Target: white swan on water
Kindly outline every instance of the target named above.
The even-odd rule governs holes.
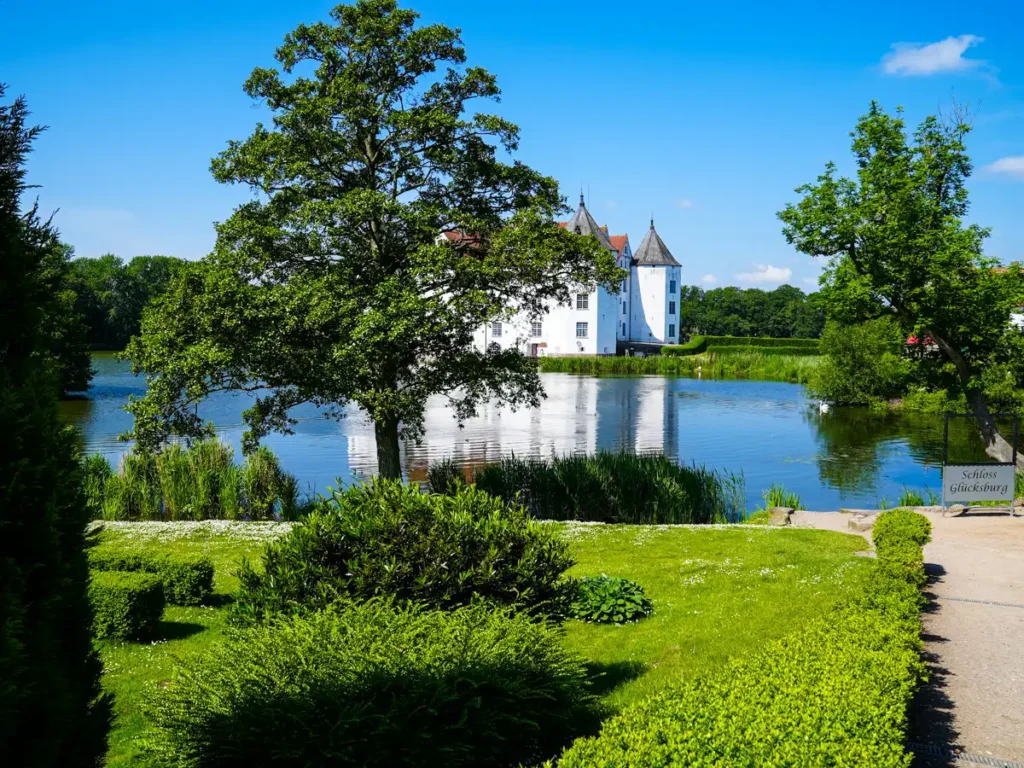
[[[819,401],[819,411],[822,413],[826,413],[830,412],[831,408],[829,403],[823,401]]]

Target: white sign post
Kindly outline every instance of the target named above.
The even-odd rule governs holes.
[[[1014,466],[1009,464],[982,464],[978,465],[947,465],[943,467],[943,503],[966,503],[974,501],[1013,501],[1014,496],[1015,470]]]
[[[1012,457],[1010,463],[968,464],[948,464],[949,452],[949,424],[951,417],[963,416],[946,412],[944,420],[943,451],[943,493],[942,504],[944,509],[950,502],[964,503],[988,501],[1008,501],[1012,515],[1015,491],[1017,448],[1019,433],[1019,417],[1015,414],[993,414],[993,417],[1013,418],[1012,441]]]

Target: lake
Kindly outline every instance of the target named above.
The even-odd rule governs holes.
[[[429,402],[424,443],[403,446],[403,465],[409,478],[424,479],[428,463],[447,457],[471,465],[510,454],[537,457],[601,450],[665,453],[676,460],[743,474],[749,508],[761,503],[761,490],[776,482],[801,495],[805,507],[816,510],[875,506],[882,498],[893,504],[904,488],[941,492],[942,416],[877,414],[862,408],[839,408],[822,415],[800,385],[773,382],[717,381],[667,377],[596,377],[565,374],[541,374],[547,397],[539,408],[516,411],[489,405],[460,429],[440,397]],[[298,420],[293,435],[272,435],[265,440],[305,490],[321,492],[372,474],[376,465],[372,424],[353,406],[341,421],[327,419],[316,407],[302,406],[293,411]],[[65,417],[82,430],[86,451],[102,453],[114,463],[129,446],[116,438],[131,427],[131,417],[122,409],[130,395],[143,396],[145,381],[132,376],[128,365],[107,354],[96,354],[93,363],[97,373],[86,399],[65,401],[60,406]],[[200,413],[215,424],[219,436],[238,448],[242,432],[241,413],[251,404],[251,395],[219,393],[201,404]],[[980,442],[964,431],[957,442],[958,461],[982,457]]]

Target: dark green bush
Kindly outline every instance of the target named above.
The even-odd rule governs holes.
[[[736,521],[743,516],[744,502],[740,478],[722,475],[702,467],[680,465],[665,456],[601,452],[591,456],[568,456],[548,461],[510,457],[478,469],[474,477],[476,487],[510,501],[518,498],[537,519],[594,521],[616,523],[711,523]]]
[[[422,494],[414,485],[378,479],[370,483],[334,493],[300,525],[284,537],[267,545],[258,568],[247,562],[239,569],[240,589],[233,610],[236,620],[251,621],[277,614],[320,609],[340,596],[362,600],[384,595],[447,609],[481,599],[538,613],[561,614],[567,607],[562,575],[573,563],[568,546],[553,528],[534,522],[524,509],[469,486],[450,496]]]
[[[179,667],[167,688],[153,694],[149,707],[154,730],[148,756],[154,766],[290,765],[295,766],[526,766],[554,753],[592,721],[594,706],[583,662],[565,649],[559,630],[513,613],[476,606],[443,612],[373,600],[362,604],[334,605],[326,611],[241,631],[207,655]]]
[[[36,190],[28,194],[25,160],[40,129],[30,125],[28,107],[22,98],[8,99],[0,82],[0,738],[0,762],[13,768],[94,767],[104,759],[111,704],[100,688],[102,666],[90,634],[91,614],[87,596],[86,525],[89,519],[83,494],[78,435],[57,412],[56,398],[60,388],[53,352],[71,339],[53,336],[67,318],[56,317],[52,310],[65,302],[54,294],[54,264],[68,253],[55,231],[35,208]]]
[[[439,493],[456,493],[459,487],[464,486],[466,481],[464,469],[449,457],[428,465],[428,483],[432,492]]]
[[[89,550],[89,564],[92,569],[98,571],[142,572],[157,575],[162,583],[167,603],[178,605],[199,605],[212,594],[214,569],[212,560],[207,556],[183,554],[165,554],[135,549],[128,549],[107,545],[101,545]]]
[[[592,623],[611,623],[620,624],[638,621],[653,612],[653,605],[640,585],[633,581],[619,577],[599,576],[580,579],[576,584],[576,593],[571,610],[573,618]]]
[[[920,656],[921,564],[915,574],[903,558],[904,546],[916,548],[920,559],[920,522],[892,526],[893,543],[880,550],[878,560],[851,600],[793,634],[702,678],[690,681],[626,709],[605,723],[598,737],[581,739],[563,754],[558,768],[590,768],[594,766],[629,766],[639,768],[670,766],[870,766],[881,768],[909,766],[913,757],[904,750],[908,705],[925,672]]]
[[[156,575],[136,572],[92,571],[89,583],[89,597],[94,616],[92,629],[98,638],[147,640],[157,635],[165,605],[164,591],[160,580]]]

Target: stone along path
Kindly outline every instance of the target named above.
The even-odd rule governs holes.
[[[926,657],[932,680],[920,691],[912,716],[910,738],[919,765],[979,765],[1024,767],[1024,517],[976,509],[965,514],[945,517],[939,510],[925,512],[933,524],[932,541],[923,550],[930,581],[926,591],[930,601],[923,618]],[[792,525],[848,531],[851,515],[836,513],[794,513]]]

